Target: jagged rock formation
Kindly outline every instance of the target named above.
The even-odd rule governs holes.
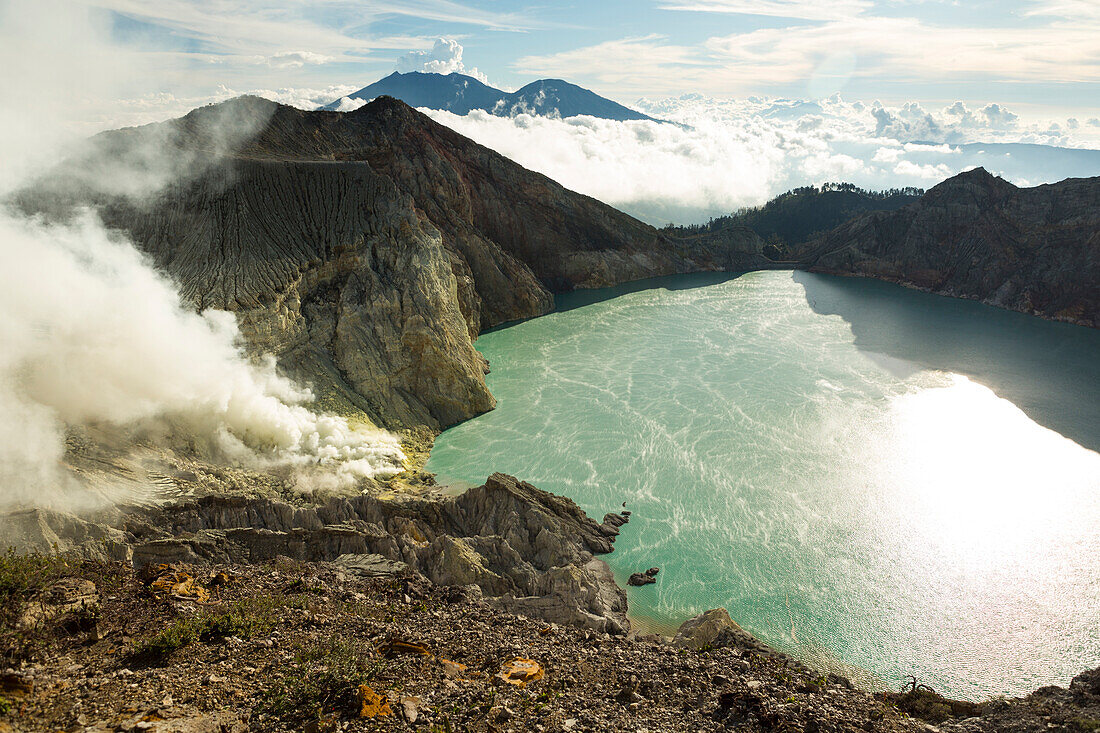
[[[775,654],[775,652],[740,627],[730,616],[727,610],[722,607],[703,612],[682,623],[671,642],[673,646],[697,651],[731,646],[754,649],[764,654]]]
[[[878,212],[860,216],[807,243],[800,256],[811,271],[869,276],[910,285],[941,294],[978,299],[997,306],[1095,327],[1100,323],[1100,178],[1070,179],[1054,184],[1021,189],[979,168],[956,176],[932,188],[918,201],[894,212]]]
[[[93,523],[60,513],[38,510],[5,515],[0,540],[47,551],[55,541],[65,551],[132,562],[138,568],[154,563],[257,563],[283,556],[302,561],[335,561],[352,573],[365,577],[407,572],[420,573],[438,585],[475,586],[492,602],[509,611],[554,622],[580,625],[617,634],[626,631],[626,598],[605,564],[594,556],[612,551],[615,528],[592,521],[575,503],[498,472],[460,496],[443,499],[418,497],[384,500],[369,496],[333,500],[320,506],[296,507],[275,500],[213,495],[153,509],[131,509],[115,516],[113,526]]]
[[[324,396],[349,402],[384,427],[447,426],[492,408],[494,401],[484,385],[485,364],[470,343],[484,327],[548,312],[554,292],[611,285],[650,276],[702,270],[747,269],[763,264],[758,237],[743,229],[687,239],[667,235],[593,199],[572,192],[447,129],[395,99],[381,98],[352,113],[302,111],[256,98],[243,98],[195,110],[177,121],[100,134],[89,152],[20,197],[24,209],[62,211],[76,203],[98,203],[105,222],[124,231],[179,283],[183,298],[197,308],[222,308],[237,312],[245,336],[256,349],[273,352],[290,375],[312,382]],[[149,196],[105,188],[104,182],[156,179],[168,181]]]

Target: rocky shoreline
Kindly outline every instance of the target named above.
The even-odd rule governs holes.
[[[454,497],[400,495],[387,500],[367,495],[333,499],[316,506],[295,506],[273,499],[210,495],[160,506],[123,509],[107,521],[93,522],[70,514],[34,509],[5,515],[0,541],[20,548],[47,551],[55,547],[70,553],[129,564],[138,569],[159,564],[261,563],[284,557],[299,562],[335,562],[364,575],[416,574],[437,585],[470,587],[499,608],[553,622],[578,625],[620,636],[628,631],[625,594],[616,584],[607,565],[595,556],[611,552],[618,526],[593,522],[575,503],[498,472],[481,485]]]
[[[896,210],[861,214],[800,246],[797,256],[801,266],[812,272],[870,277],[934,293],[976,300],[998,307],[1090,327],[1100,327],[1100,301],[1095,284],[1100,280],[1100,262],[1095,255],[1100,243],[1096,234],[1100,221],[1100,178],[1070,179],[1051,184],[1022,189],[980,168],[959,174],[935,186],[916,201]]]
[[[5,515],[3,542],[48,551],[7,556],[0,564],[0,656],[0,730],[131,730],[182,731],[427,729],[432,730],[702,730],[905,731],[1091,730],[1100,719],[1100,670],[1080,676],[1069,689],[1045,688],[1024,699],[969,703],[947,700],[914,680],[910,691],[875,695],[856,689],[844,678],[814,671],[754,639],[718,608],[688,620],[673,637],[636,633],[627,619],[626,596],[598,556],[610,551],[626,517],[611,512],[598,524],[571,502],[501,473],[458,496],[352,497],[303,507],[265,498],[205,496],[154,507],[131,507],[98,522],[39,509]],[[532,678],[515,685],[508,672]],[[61,557],[47,552],[60,540]]]

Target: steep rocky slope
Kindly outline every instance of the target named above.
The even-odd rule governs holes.
[[[899,210],[862,215],[809,242],[799,255],[812,271],[869,276],[911,285],[946,295],[979,299],[994,305],[1094,327],[1100,325],[1100,178],[1074,179],[1032,188],[1019,188],[979,168],[953,177],[929,190],[920,200]]]
[[[446,426],[490,409],[494,403],[484,384],[485,365],[470,343],[484,327],[548,312],[555,291],[604,286],[655,275],[719,269],[747,269],[764,264],[758,238],[744,228],[690,240],[668,236],[600,202],[572,192],[439,125],[397,100],[382,97],[352,113],[307,112],[248,97],[195,110],[178,121],[100,134],[91,149],[20,197],[24,209],[62,212],[78,203],[97,203],[107,224],[123,230],[179,283],[185,300],[197,307],[234,310],[252,347],[275,353],[285,371],[314,384],[326,397],[347,401],[385,427]]]
[[[246,731],[660,731],[864,731],[921,733],[924,727],[868,693],[855,690],[841,677],[817,674],[738,635],[726,616],[724,629],[711,623],[686,635],[694,645],[648,637],[613,637],[588,629],[554,624],[495,611],[462,586],[439,586],[399,571],[367,577],[339,563],[301,563],[284,558],[258,565],[176,566],[135,573],[129,568],[91,563],[54,564],[36,585],[43,593],[0,606],[0,650],[24,664],[0,675],[0,731],[150,731],[156,733],[242,733]],[[77,606],[30,631],[6,622],[30,605],[61,595]]]

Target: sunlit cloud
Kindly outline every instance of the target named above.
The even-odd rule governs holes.
[[[843,87],[847,77],[916,82],[935,80],[1089,83],[1100,82],[1099,24],[1088,22],[1027,27],[985,28],[980,33],[968,28],[934,26],[914,18],[889,18],[861,15],[827,22],[791,27],[762,29],[709,38],[699,46],[684,46],[655,35],[611,41],[547,55],[530,55],[517,60],[515,68],[524,73],[546,76],[566,76],[643,94],[646,87],[658,93],[677,93],[685,89],[711,94],[751,94],[812,79],[816,72],[835,77],[835,90]]]
[[[835,0],[831,2],[820,2],[820,0],[699,0],[683,2],[664,2],[657,7],[665,10],[756,15],[813,20],[829,20],[858,14],[874,5],[868,0]]]
[[[422,109],[437,121],[570,188],[606,202],[654,224],[696,222],[746,206],[758,205],[793,187],[843,180],[874,190],[911,186],[926,188],[960,172],[980,165],[1022,186],[1085,174],[1100,166],[1100,152],[1063,150],[1058,160],[1019,143],[1066,144],[1065,126],[1026,124],[1000,104],[974,110],[959,101],[941,109],[926,109],[916,102],[888,108],[878,103],[848,102],[837,96],[817,101],[777,99],[714,100],[695,94],[656,101],[640,100],[638,106],[646,113],[678,124],[643,121],[618,122],[587,117],[556,119],[519,115],[509,118],[476,112],[463,116]]]
[[[397,62],[397,71],[404,73],[411,72],[423,72],[443,74],[459,73],[476,78],[484,83],[488,83],[487,76],[474,67],[467,67],[463,61],[463,47],[455,39],[445,38],[437,38],[431,50],[413,51],[400,57]]]

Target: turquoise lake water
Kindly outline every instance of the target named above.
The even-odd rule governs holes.
[[[724,605],[739,623],[766,641],[820,668],[838,670],[868,685],[898,688],[909,673],[943,693],[971,699],[1027,692],[1043,684],[1060,684],[1100,661],[1100,435],[1100,332],[867,280],[785,272],[667,278],[617,290],[576,293],[559,299],[559,312],[485,334],[476,343],[493,368],[487,379],[499,408],[441,434],[427,467],[445,481],[480,483],[493,471],[505,471],[574,500],[597,519],[625,503],[634,514],[607,559],[619,579],[654,565],[662,567],[657,584],[629,590],[630,614],[641,624],[665,629],[702,610]]]

